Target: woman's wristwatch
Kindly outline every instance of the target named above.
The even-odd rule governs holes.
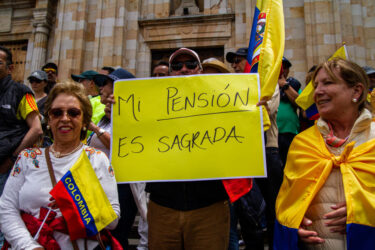
[[[281,89],[285,91],[286,90],[290,87],[290,84],[288,83],[286,83]]]
[[[106,131],[102,128],[100,128],[97,134],[98,137],[102,136]]]

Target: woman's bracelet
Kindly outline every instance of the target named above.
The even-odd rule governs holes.
[[[100,128],[97,134],[98,136],[99,137],[103,135],[106,131],[102,128]]]

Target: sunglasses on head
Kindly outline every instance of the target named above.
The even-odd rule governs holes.
[[[49,72],[56,73],[56,70],[52,68],[45,68],[44,70],[47,74]]]
[[[32,78],[28,81],[31,83],[40,83],[43,81],[35,78]]]
[[[181,62],[171,63],[171,66],[172,70],[177,71],[182,69],[184,64],[188,69],[192,70],[196,68],[199,64],[198,61],[184,61],[186,62]]]
[[[65,111],[62,109],[60,108],[54,108],[50,110],[49,113],[48,113],[51,118],[55,118],[55,119],[60,117],[63,116],[64,112],[66,112],[69,117],[71,118],[75,118],[81,115],[81,110],[76,108],[71,108]]]

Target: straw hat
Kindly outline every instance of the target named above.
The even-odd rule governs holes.
[[[232,73],[232,72],[224,63],[219,60],[215,58],[207,58],[209,59],[205,59],[202,63],[203,70],[208,67],[210,67],[214,68],[218,70],[222,73]]]

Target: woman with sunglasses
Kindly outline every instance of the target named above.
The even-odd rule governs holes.
[[[85,145],[81,142],[86,136],[86,129],[91,120],[92,108],[82,86],[74,83],[59,83],[51,91],[45,105],[48,128],[55,142],[47,149],[36,148],[28,149],[21,152],[17,159],[0,200],[0,229],[13,249],[48,249],[48,245],[55,240],[61,249],[85,249],[93,249],[98,246],[98,241],[80,239],[72,243],[67,232],[64,228],[65,224],[61,222],[61,213],[49,193],[53,187],[52,182],[53,174],[57,182],[61,179],[64,174],[72,167],[82,154],[86,154],[116,214],[120,214],[116,181],[113,170],[107,157],[103,152]],[[55,215],[49,225],[57,224],[59,231],[55,231],[57,227],[48,226],[50,231],[41,231],[38,241],[33,238],[30,228],[25,226],[21,213],[29,214],[38,220],[43,221],[42,211],[49,207],[53,209],[51,214]],[[106,227],[111,230],[117,226],[117,219]],[[48,235],[47,242],[43,240],[42,234]],[[49,162],[52,167],[52,172],[48,166]],[[65,221],[67,225],[71,221]],[[32,224],[33,227],[39,227]],[[50,160],[45,156],[49,156]]]

